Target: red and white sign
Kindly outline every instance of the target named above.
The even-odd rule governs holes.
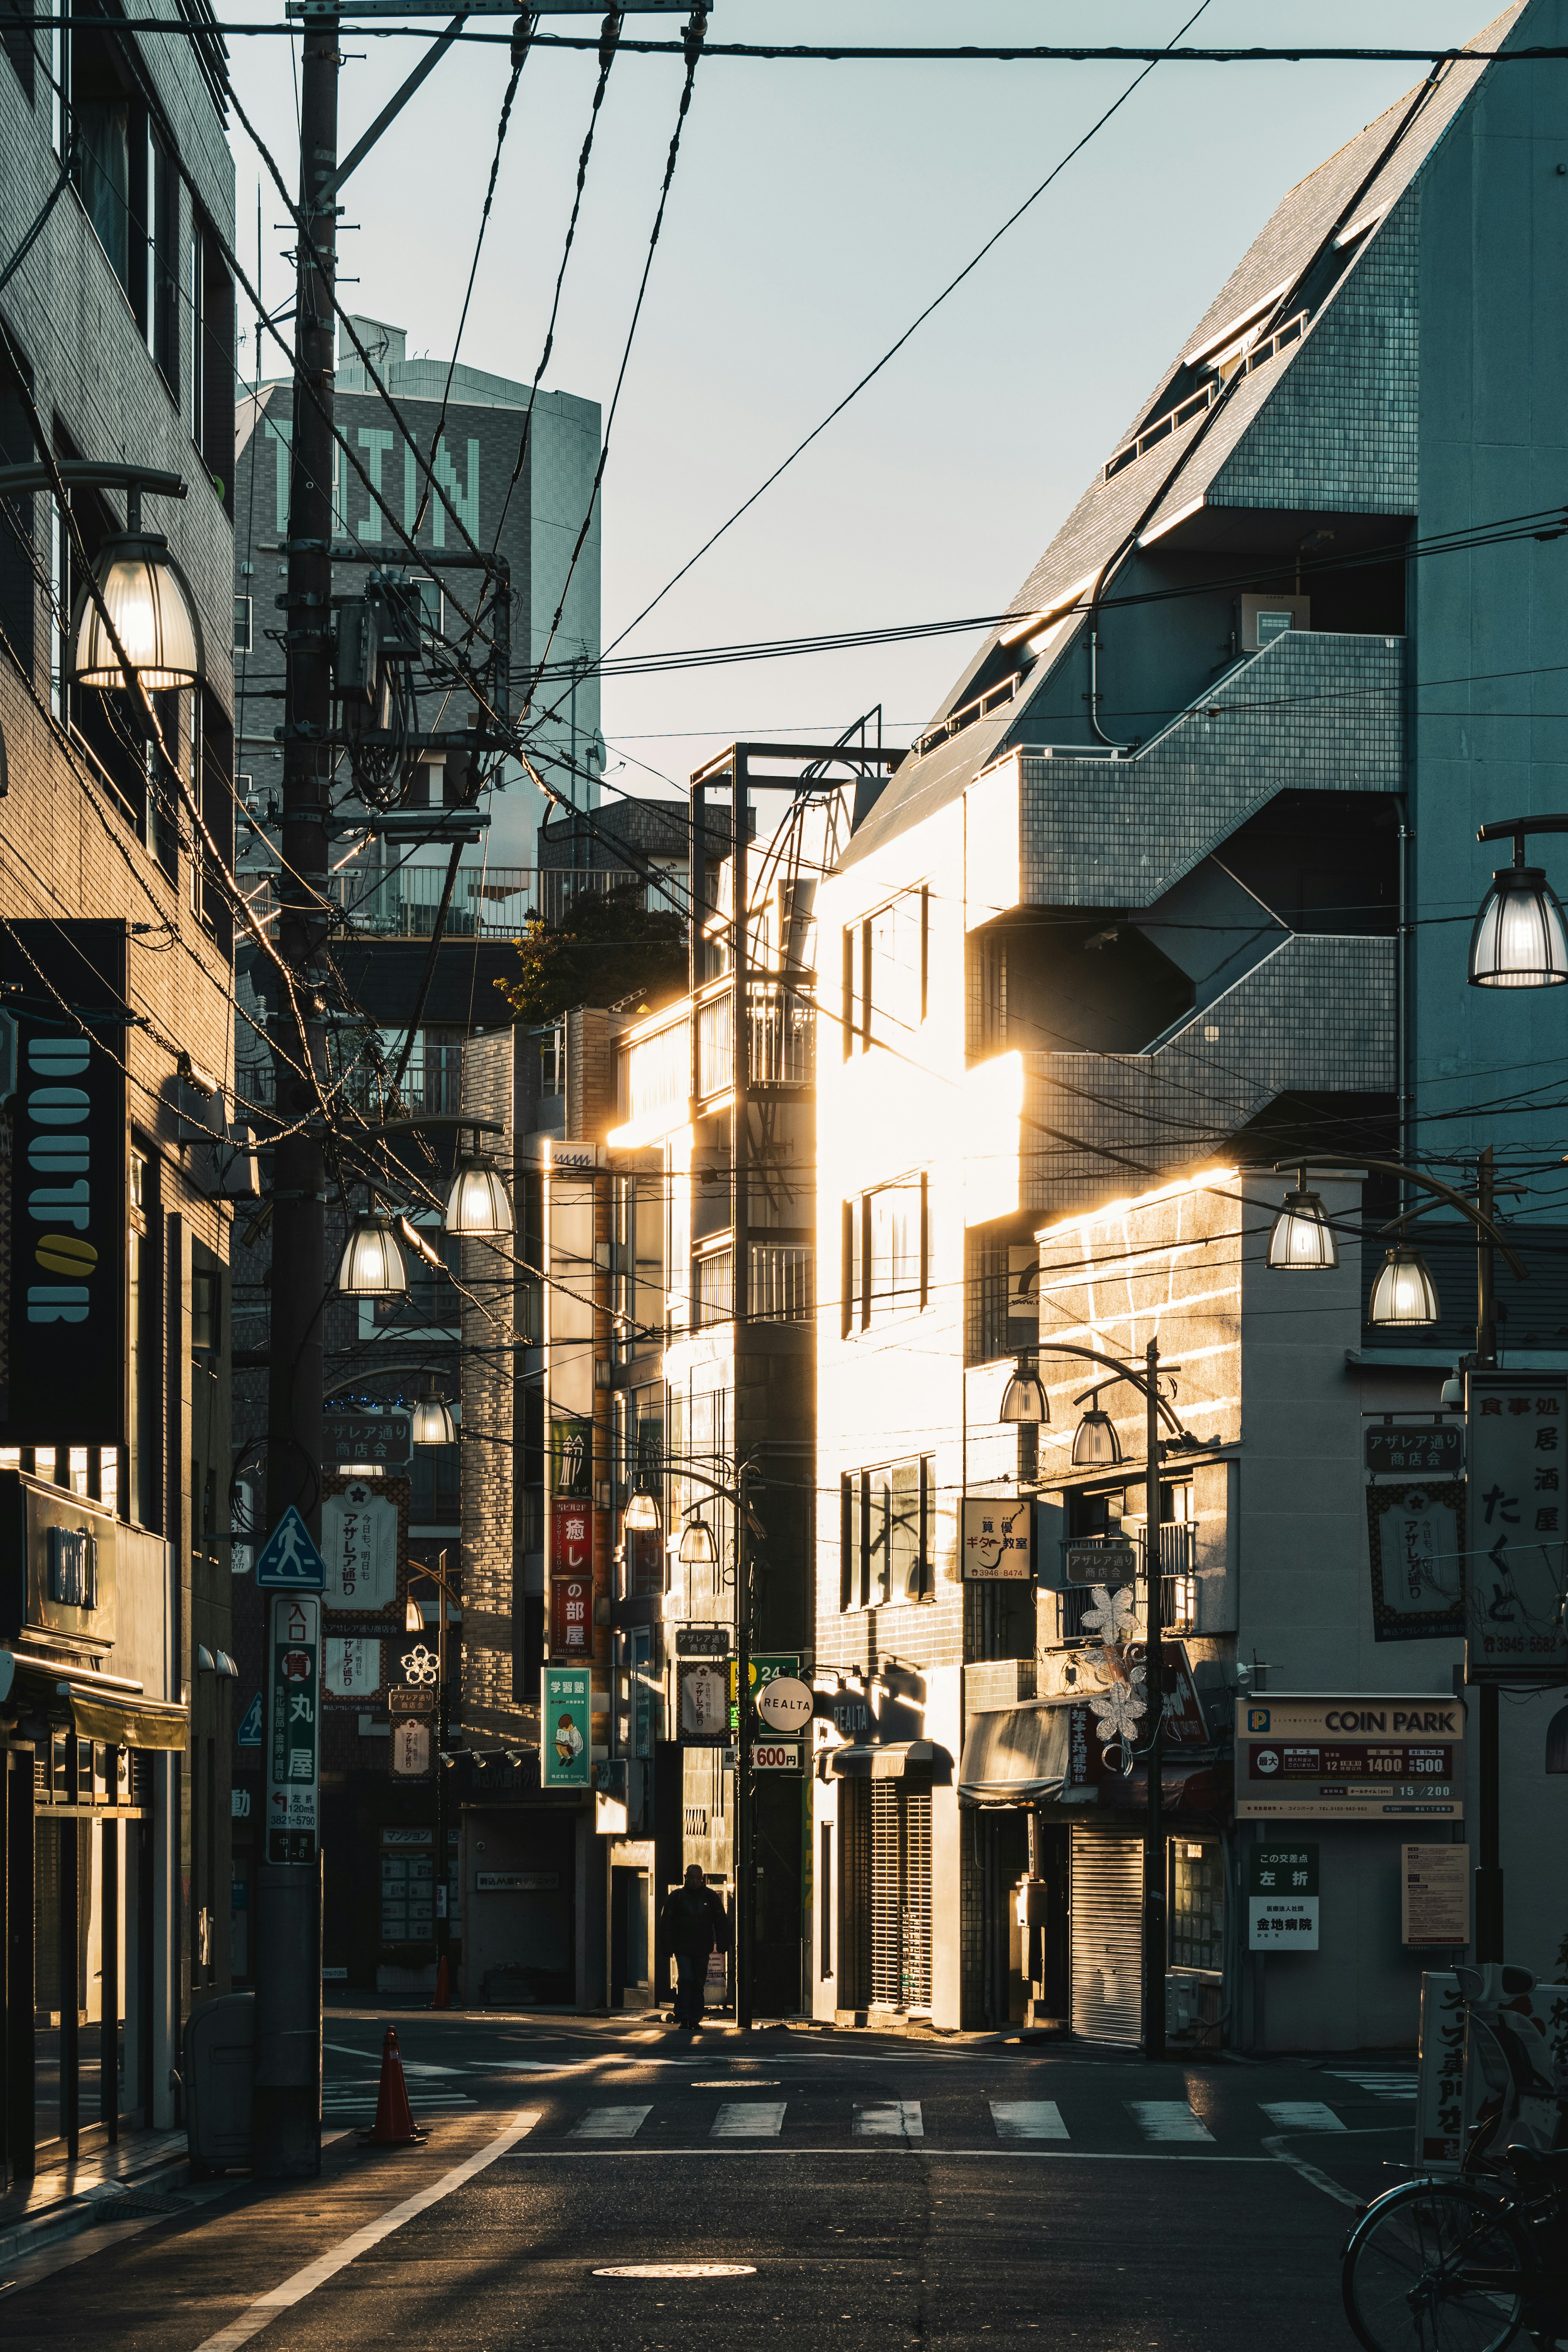
[[[593,1591],[591,1576],[585,1575],[555,1575],[551,1581],[551,1657],[556,1661],[590,1656],[592,1649]]]
[[[593,1561],[593,1533],[592,1510],[587,1504],[554,1498],[552,1508],[552,1564],[554,1576],[591,1575]]]
[[[751,1760],[753,1770],[799,1771],[801,1752],[798,1741],[773,1739],[754,1742],[751,1750]]]

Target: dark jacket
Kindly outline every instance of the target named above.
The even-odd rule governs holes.
[[[729,1921],[721,1899],[709,1887],[689,1893],[683,1886],[668,1895],[661,1913],[660,1925],[670,1950],[679,1957],[704,1957],[714,1950],[728,1951],[730,1936]]]

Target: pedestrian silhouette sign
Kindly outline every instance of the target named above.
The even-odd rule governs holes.
[[[239,1727],[237,1736],[237,1745],[260,1748],[262,1742],[262,1724],[263,1720],[262,1696],[259,1690],[255,1696]]]
[[[268,1538],[256,1563],[256,1582],[260,1588],[323,1591],[327,1579],[324,1560],[296,1507],[289,1505]]]

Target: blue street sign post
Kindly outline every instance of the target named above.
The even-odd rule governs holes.
[[[259,1690],[253,1698],[238,1728],[237,1735],[237,1746],[259,1748],[262,1744],[263,1702]]]
[[[321,1591],[326,1584],[325,1561],[297,1507],[289,1504],[257,1558],[255,1572],[257,1586],[265,1589]]]

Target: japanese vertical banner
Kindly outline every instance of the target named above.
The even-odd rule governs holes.
[[[315,1860],[318,1829],[320,1679],[320,1603],[314,1595],[280,1591],[271,1598],[268,1655],[267,1852],[268,1864],[311,1864]]]
[[[1472,1370],[1468,1376],[1470,1505],[1467,1619],[1469,1671],[1504,1679],[1562,1671],[1568,1664],[1568,1638],[1563,1626],[1565,1458],[1568,1449],[1568,1374]]]

